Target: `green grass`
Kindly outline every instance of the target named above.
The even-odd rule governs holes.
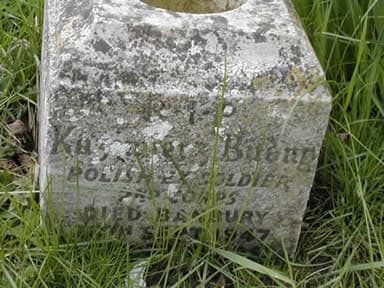
[[[159,282],[159,287],[384,287],[384,42],[384,3],[380,0],[295,0],[296,7],[317,54],[326,72],[333,95],[333,110],[308,208],[298,249],[294,258],[282,257],[267,248],[262,256],[250,260],[219,245],[214,241],[189,241],[176,230],[173,239],[158,236],[152,249],[140,250],[111,235],[96,231],[91,235],[80,235],[76,238],[57,229],[49,233],[39,226],[39,207],[32,193],[22,196],[0,195],[0,287],[125,287],[127,278],[135,263],[146,261],[145,276],[149,286]],[[43,0],[0,0],[0,159],[14,159],[16,154],[32,151],[35,147],[35,118]],[[31,190],[32,185],[30,177],[21,177],[16,171],[0,169],[1,191]],[[31,130],[30,146],[11,136],[6,125],[16,119],[23,119]]]

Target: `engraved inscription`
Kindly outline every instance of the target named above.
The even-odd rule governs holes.
[[[69,190],[78,185],[88,192],[81,194],[83,224],[103,223],[104,227],[123,234],[139,237],[143,241],[150,241],[154,238],[152,227],[147,225],[155,220],[165,224],[164,229],[172,229],[186,223],[192,223],[182,232],[197,238],[201,232],[202,216],[205,212],[204,207],[210,204],[208,189],[212,180],[212,145],[217,131],[220,138],[217,148],[217,168],[215,178],[215,200],[218,208],[211,223],[223,223],[221,236],[240,240],[256,251],[255,236],[261,240],[274,240],[275,232],[270,223],[286,221],[286,215],[280,219],[276,212],[287,213],[280,209],[289,209],[291,203],[287,203],[287,208],[279,208],[286,199],[296,199],[308,185],[306,180],[301,180],[313,167],[317,159],[317,147],[304,141],[281,141],[278,133],[281,123],[268,123],[268,119],[256,123],[259,116],[251,116],[248,120],[239,119],[238,114],[243,108],[226,102],[223,108],[223,122],[221,127],[216,128],[217,111],[212,109],[212,103],[208,101],[199,102],[189,98],[185,100],[165,101],[150,94],[128,100],[126,104],[129,120],[124,114],[114,119],[115,123],[108,132],[96,117],[91,118],[98,124],[90,123],[83,127],[55,122],[55,140],[49,153],[55,159],[72,159],[66,167],[64,178]]]
[[[142,210],[137,207],[128,207],[119,205],[112,207],[104,206],[100,207],[88,206],[84,207],[82,214],[82,218],[86,225],[94,223],[104,223],[114,230],[118,230],[126,234],[131,235],[135,223],[150,216],[148,210]],[[241,211],[235,208],[222,209],[218,211],[218,215],[219,219],[215,219],[215,221],[224,221],[227,225],[223,232],[226,237],[231,236],[235,238],[239,237],[243,240],[253,242],[255,236],[245,232],[241,232],[241,228],[233,230],[235,224],[254,225],[262,227],[264,218],[270,213],[248,210]],[[202,213],[196,209],[188,213],[185,209],[179,209],[175,212],[166,208],[158,208],[157,215],[159,215],[161,223],[167,223],[163,229],[179,223],[185,222],[189,219],[198,217]],[[253,232],[257,234],[261,240],[266,240],[270,233],[270,229],[262,228],[256,228]],[[143,237],[143,240],[153,240],[152,229],[150,226],[139,227],[149,238]],[[201,232],[199,228],[192,226],[185,231],[191,236],[197,238]]]
[[[280,147],[277,143],[272,140],[266,142],[259,145],[256,143],[244,143],[239,135],[225,134],[224,148],[219,158],[226,162],[233,162],[242,160],[253,161],[257,161],[262,160],[269,164],[277,162],[281,162],[295,167],[301,171],[308,171],[313,163],[316,159],[316,146],[292,147]],[[66,127],[56,126],[57,136],[50,154],[58,154],[64,152],[72,156],[83,154],[89,155],[96,148],[95,141],[88,137],[82,135],[74,134],[74,126]],[[154,141],[151,145],[151,153],[156,154],[161,153],[170,155],[174,152],[177,160],[185,160],[187,150],[190,145],[181,143],[174,144],[167,141]],[[128,142],[123,144],[132,147],[136,147],[137,151],[141,150],[144,151],[149,149],[149,144],[144,142],[140,143],[136,142]],[[134,151],[131,149],[125,153],[125,157],[134,157]],[[106,160],[110,155],[107,153],[100,158],[100,162]],[[78,139],[72,144],[67,140],[71,136],[71,139]],[[204,161],[199,164],[202,166],[208,163],[208,158]],[[199,142],[195,142],[196,146],[199,146]]]

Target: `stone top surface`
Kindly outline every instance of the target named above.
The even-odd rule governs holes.
[[[138,0],[125,1],[117,0],[72,1],[50,0],[47,5],[55,7],[48,10],[50,40],[52,65],[52,72],[72,69],[75,73],[61,78],[61,84],[88,86],[102,85],[106,89],[120,90],[128,87],[158,93],[165,90],[168,94],[184,92],[189,95],[190,92],[216,95],[221,86],[225,53],[228,59],[228,97],[236,97],[245,92],[251,94],[256,89],[286,90],[279,95],[268,93],[251,95],[255,97],[289,99],[301,97],[299,100],[330,102],[329,98],[320,85],[324,78],[323,74],[306,36],[297,21],[291,21],[295,17],[290,4],[279,0],[249,0],[237,9],[224,12],[208,14],[178,13],[148,5]],[[91,68],[87,75],[81,75],[79,67],[75,68],[77,61],[87,68]],[[120,71],[105,78],[105,70]],[[126,71],[127,67],[132,67],[131,72]]]

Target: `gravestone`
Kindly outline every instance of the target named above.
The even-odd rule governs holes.
[[[144,243],[153,239],[152,221],[158,219],[158,225],[179,226],[188,221],[187,235],[197,237],[202,228],[200,215],[212,202],[210,197],[214,194],[219,211],[213,220],[219,223],[219,238],[230,235],[241,248],[251,249],[259,245],[256,237],[279,249],[283,243],[291,254],[295,250],[329,115],[331,99],[324,85],[324,74],[290,3],[285,0],[229,0],[213,1],[207,6],[191,5],[153,0],[46,0],[40,106],[40,149],[42,208],[61,216],[67,228],[79,223],[83,227],[95,222],[125,234],[133,242]],[[218,136],[216,169],[212,169],[216,134]],[[223,102],[220,106],[226,68],[227,83]],[[210,188],[212,170],[216,171],[215,186]],[[221,125],[216,124],[222,114]]]

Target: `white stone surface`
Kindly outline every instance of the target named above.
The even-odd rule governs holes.
[[[134,242],[144,243],[152,239],[149,229],[154,209],[167,209],[166,222],[171,226],[177,226],[204,210],[215,134],[219,131],[217,193],[223,223],[227,234],[239,223],[236,243],[247,249],[254,249],[259,243],[242,227],[248,227],[253,234],[279,248],[283,238],[289,253],[295,250],[306,205],[313,180],[320,148],[327,124],[331,100],[324,85],[324,75],[308,41],[287,0],[249,0],[229,11],[206,14],[180,13],[153,7],[137,0],[46,0],[46,9],[40,105],[40,134],[41,190],[46,192],[43,196],[42,207],[47,212],[52,204],[58,215],[64,215],[64,224],[69,227],[79,219],[84,224],[96,221],[123,232]],[[221,129],[217,129],[216,122],[222,86],[225,56],[228,64],[228,81]],[[147,183],[152,174],[155,191],[150,191]],[[48,191],[52,191],[53,203],[48,202]]]

